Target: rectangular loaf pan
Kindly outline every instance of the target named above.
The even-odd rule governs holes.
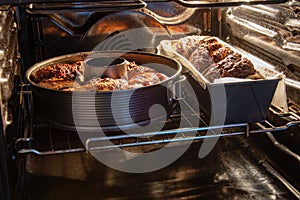
[[[157,49],[159,54],[163,54],[178,60],[186,70],[190,77],[190,83],[192,83],[198,98],[200,110],[206,114],[210,120],[212,120],[214,124],[243,123],[250,123],[264,121],[267,115],[268,109],[272,101],[277,86],[283,75],[273,70],[271,66],[261,60],[252,57],[240,51],[221,40],[217,39],[223,44],[229,46],[232,50],[241,54],[252,62],[256,70],[260,72],[264,77],[265,79],[258,80],[236,79],[231,80],[221,79],[217,82],[211,83],[186,59],[172,48],[173,44],[177,42],[176,40],[165,40],[161,42]],[[286,91],[279,91],[280,95]]]

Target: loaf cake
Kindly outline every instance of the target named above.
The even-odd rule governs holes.
[[[259,73],[254,67],[253,63],[248,59],[224,43],[220,42],[218,38],[210,36],[188,36],[181,39],[173,45],[173,49],[187,59],[199,72],[203,74],[206,79],[211,82],[214,82],[215,79],[226,77],[242,78],[259,79],[263,78]]]

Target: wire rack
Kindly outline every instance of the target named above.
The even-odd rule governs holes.
[[[118,7],[125,7],[134,9],[137,8],[145,7],[146,3],[140,0],[114,0],[116,1],[102,0],[95,1],[89,0],[81,0],[76,2],[73,0],[10,0],[6,1],[2,1],[1,0],[0,5],[22,5],[22,4],[26,5],[27,4],[28,9],[38,10],[36,9],[43,10],[47,7],[53,10],[55,6],[58,6],[54,9],[58,10],[61,9],[73,10],[77,9],[77,11],[83,9],[90,8],[93,6],[90,4],[94,4],[94,8],[102,10],[115,8]]]
[[[166,121],[161,121],[157,124],[163,124],[162,130],[158,131],[151,131],[139,133],[135,132],[131,133],[119,131],[120,132],[106,132],[106,136],[99,137],[96,133],[89,137],[85,140],[81,140],[76,131],[64,130],[48,124],[38,123],[30,123],[26,126],[25,136],[15,140],[15,148],[19,154],[34,154],[43,156],[69,153],[98,151],[111,150],[119,148],[130,148],[150,146],[154,149],[159,148],[167,144],[176,145],[181,145],[187,142],[197,142],[209,139],[242,135],[246,137],[256,134],[266,133],[271,135],[275,132],[279,132],[287,130],[292,127],[300,127],[300,107],[289,100],[289,111],[285,112],[279,107],[270,106],[269,115],[284,119],[284,123],[279,125],[275,125],[268,121],[250,124],[246,123],[229,124],[213,126],[209,126],[203,119],[203,115],[194,111],[191,106],[187,106],[189,110],[182,113],[176,105],[173,112]],[[196,118],[199,122],[199,126],[192,128],[190,121]],[[31,96],[30,92],[26,91],[20,92],[20,96]],[[185,124],[185,127],[180,127],[179,124]],[[181,103],[186,103],[183,98]],[[31,118],[26,121],[32,121]],[[207,134],[209,130],[211,134]],[[298,155],[295,156],[299,159]],[[30,113],[30,105],[29,112]]]
[[[146,3],[140,0],[127,0],[107,1],[107,0],[88,2],[79,2],[69,1],[68,0],[61,2],[61,1],[48,4],[33,3],[28,5],[27,4],[27,8],[28,12],[36,14],[54,13],[62,10],[67,11],[72,11],[77,12],[81,10],[82,11],[96,11],[100,12],[102,11],[106,12],[111,11],[119,11],[131,9],[135,9],[144,8],[146,5]]]
[[[246,5],[269,4],[274,4],[283,3],[287,1],[288,0],[224,0],[220,1],[220,0],[180,0],[174,0],[174,1],[183,6],[188,7],[220,7],[225,6],[223,7]]]

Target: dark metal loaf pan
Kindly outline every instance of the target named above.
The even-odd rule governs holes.
[[[198,84],[192,77],[189,77],[190,82],[192,82],[195,90],[196,90],[197,96],[199,102],[200,110],[206,114],[207,118],[211,120],[213,114],[215,119],[220,119],[220,121],[215,121],[216,124],[231,123],[251,123],[255,122],[264,121],[266,118],[269,106],[270,106],[274,93],[278,83],[279,79],[259,80],[247,81],[243,82],[227,83],[217,83],[207,84],[205,89]],[[224,116],[222,119],[223,112],[225,112]]]
[[[197,94],[200,108],[207,115],[209,119],[214,120],[214,124],[233,123],[251,123],[265,120],[266,116],[278,83],[282,79],[277,77],[278,73],[267,67],[269,65],[260,60],[250,57],[250,55],[243,53],[218,38],[214,37],[222,44],[231,48],[235,52],[239,53],[244,57],[248,58],[253,64],[256,69],[258,68],[267,75],[266,79],[256,80],[246,80],[240,79],[240,81],[235,82],[213,83],[209,82],[193,65],[188,59],[181,55],[173,49],[174,44],[179,41],[173,40],[168,40],[162,41],[158,47],[159,53],[163,55],[167,55],[179,61],[183,66],[183,70],[191,76],[189,79],[193,84]]]

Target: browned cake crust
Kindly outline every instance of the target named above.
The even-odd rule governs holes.
[[[189,60],[193,65],[199,72],[203,72],[206,69],[213,64],[214,64],[214,62],[210,55],[208,50],[205,47],[201,46],[200,46],[193,52],[189,59]]]
[[[224,46],[220,43],[216,41],[212,40],[209,41],[211,41],[210,43],[206,42],[201,44],[201,46],[205,47],[208,51],[209,51],[210,55],[215,51]]]
[[[155,70],[148,67],[136,65],[130,68],[127,67],[128,71],[128,88],[138,88],[140,87],[153,85],[165,80],[168,78],[167,76],[161,73],[159,73]]]
[[[156,72],[155,70],[148,67],[136,65],[136,66],[129,68],[128,69],[128,74],[127,72],[128,78],[129,79],[130,79],[135,76],[139,74],[147,73]]]
[[[182,55],[189,60],[194,67],[205,76],[208,81],[212,82],[218,78],[229,77],[258,79],[262,77],[255,69],[251,61],[243,56],[239,53],[234,51],[230,47],[225,44],[221,43],[216,37],[207,36],[203,37],[195,36],[189,36],[179,40],[174,46],[176,51]]]
[[[77,76],[82,75],[84,70],[84,66],[83,61],[77,61],[79,62],[71,63],[72,64],[65,63],[61,63],[46,67],[38,70],[34,73],[30,77],[33,81],[37,83],[41,82],[46,81],[49,79],[56,80],[54,79],[61,80],[75,80]]]
[[[233,51],[228,47],[224,46],[216,50],[211,52],[210,54],[214,62],[217,63],[221,61],[231,54],[233,54]]]
[[[201,39],[199,36],[186,36],[188,37],[181,38],[173,47],[175,50],[176,51],[184,57],[188,59],[190,56],[194,51],[198,46],[199,48],[199,43]]]
[[[66,63],[62,64],[58,64],[46,67],[38,70],[32,74],[31,79],[40,86],[44,88],[66,91],[105,91],[120,90],[124,90],[132,88],[136,88],[153,85],[165,80],[168,78],[165,74],[159,73],[155,70],[151,68],[143,66],[138,65],[134,62],[128,62],[127,65],[128,80],[122,79],[103,78],[95,77],[88,81],[84,83],[75,80],[77,76],[82,75],[84,70],[83,64],[82,60],[78,62],[69,64]]]
[[[75,81],[71,80],[63,80],[51,79],[47,79],[49,80],[44,80],[39,83],[39,86],[43,87],[43,88],[59,90],[68,91],[70,91],[70,88],[78,87],[79,86]]]
[[[230,77],[241,78],[245,78],[256,73],[256,71],[251,61],[237,53],[232,53],[234,54],[231,54],[221,61],[211,66],[205,71],[203,73],[205,78],[212,82],[213,80],[217,78]]]
[[[103,78],[93,78],[86,84],[82,86],[74,88],[74,90],[79,91],[85,91],[83,90],[90,91],[102,91],[121,90],[126,90],[128,87],[128,83],[126,80],[122,79]]]

